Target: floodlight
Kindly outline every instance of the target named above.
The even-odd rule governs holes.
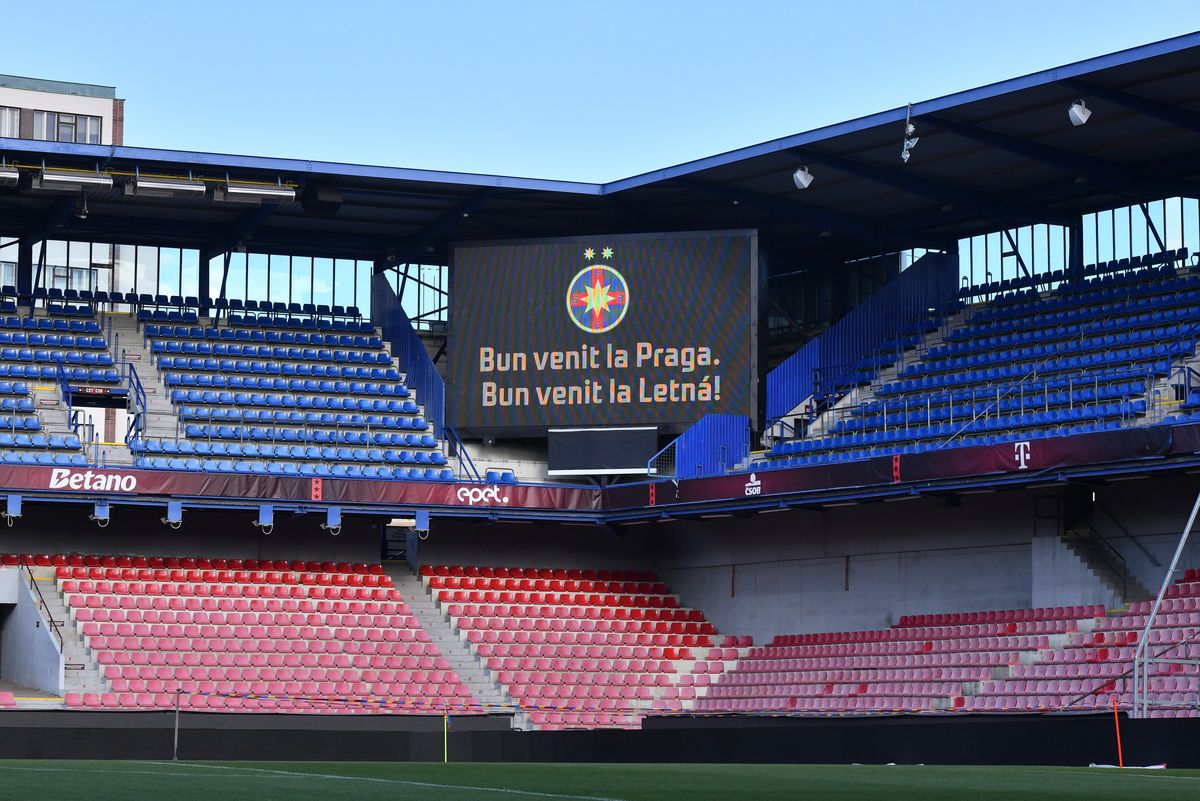
[[[77,191],[103,189],[111,189],[113,182],[111,174],[100,172],[87,172],[59,171],[43,169],[39,175],[34,177],[32,187],[37,190],[60,191]]]
[[[224,186],[213,194],[215,198],[220,201],[240,203],[289,203],[295,201],[295,190],[281,183],[273,184],[236,182],[227,180]]]
[[[149,177],[138,175],[134,180],[125,185],[126,194],[137,196],[156,197],[202,197],[206,191],[206,185],[202,181],[178,178]]]

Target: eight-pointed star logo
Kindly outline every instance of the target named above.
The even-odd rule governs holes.
[[[624,278],[618,271],[605,264],[590,264],[582,269],[572,279],[566,292],[566,304],[569,317],[578,328],[589,333],[602,333],[612,330],[623,320],[629,305],[628,287]],[[589,247],[585,253],[586,258],[594,258],[594,251]],[[611,249],[605,247],[605,258],[611,258]]]

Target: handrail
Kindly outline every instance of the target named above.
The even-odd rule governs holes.
[[[62,393],[63,398],[67,405],[68,416],[73,406],[73,397],[71,387],[61,360],[56,363],[56,380]]]
[[[483,478],[473,461],[465,446],[452,426],[446,425],[445,430],[455,444],[456,453],[459,464],[459,473],[477,482],[482,482]]]
[[[59,644],[59,652],[63,654],[63,640],[61,628],[64,624],[56,620],[50,612],[40,588],[37,584],[31,568],[25,561],[23,556],[18,559],[18,568],[24,568],[29,578],[30,584],[30,588],[36,593],[40,605],[40,609],[44,614],[50,628],[58,640]]]
[[[1072,527],[1071,532],[1080,540],[1088,544],[1088,558],[1098,557],[1101,562],[1120,578],[1122,584],[1121,601],[1128,601],[1129,570],[1127,561],[1106,538],[1088,523],[1084,522],[1085,530],[1090,536],[1084,538],[1079,526]],[[1115,565],[1104,555],[1106,549],[1120,562],[1120,566]]]
[[[1105,516],[1122,534],[1126,538],[1133,542],[1155,567],[1161,567],[1161,562],[1138,540],[1132,535],[1098,500],[1094,505],[1095,509]]]
[[[140,437],[145,428],[145,419],[147,412],[147,401],[143,385],[134,365],[127,359],[123,359],[121,364],[127,371],[130,386],[133,391],[134,403],[134,418],[126,433],[126,442]]]
[[[647,476],[652,477],[669,479],[677,483],[678,475],[676,453],[680,437],[675,437],[667,445],[654,454],[647,462]],[[665,458],[660,462],[663,466],[659,468],[660,457],[664,457],[670,451],[669,460]]]
[[[101,466],[100,461],[100,442],[97,436],[94,423],[88,422],[81,422],[79,418],[79,410],[70,410],[68,414],[68,425],[72,433],[80,440],[81,446],[85,451],[90,444],[93,450],[92,465]]]

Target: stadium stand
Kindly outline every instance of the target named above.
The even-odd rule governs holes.
[[[194,312],[141,309],[138,314],[148,348],[170,397],[181,438],[138,438],[129,444],[139,467],[315,477],[449,481],[454,478],[441,447],[380,337],[356,310],[336,308],[336,320],[314,307],[312,311],[283,309],[283,315],[310,314],[304,317],[230,314],[226,326],[199,327]]]
[[[1014,666],[1009,677],[984,684],[978,693],[963,706],[979,712],[1000,709],[1092,709],[1108,707],[1114,694],[1123,707],[1132,703],[1132,668],[1134,653],[1152,607],[1153,601],[1132,602],[1127,613],[1099,619],[1092,630],[1074,633],[1062,648],[1051,650],[1038,663]],[[1149,650],[1156,655],[1183,660],[1200,660],[1200,574],[1192,568],[1167,591],[1162,607],[1150,630]],[[1194,702],[1200,687],[1200,667],[1180,662],[1172,664],[1150,664],[1150,691],[1167,704],[1149,710],[1153,717],[1194,717],[1200,715]]]
[[[710,674],[719,674],[740,655],[736,646],[714,647],[716,631],[699,610],[680,607],[677,597],[652,573],[639,571],[425,565],[419,570],[424,583],[469,646],[537,729],[612,727],[638,728],[644,714],[679,712],[691,707],[699,688],[708,686]]]
[[[440,713],[449,707],[457,714],[479,712],[479,704],[420,625],[380,565],[304,561],[12,554],[0,557],[0,565],[23,563],[50,569],[69,614],[69,624],[100,669],[106,692],[67,692],[65,705],[87,709],[173,709],[177,701],[187,709],[324,713]]]
[[[906,617],[890,629],[777,636],[767,647],[755,648],[724,675],[697,705],[697,711],[729,713],[740,712],[922,712],[953,709],[977,684],[1050,648],[1051,637],[1092,627],[1095,617],[1105,614],[1101,607],[1068,607]]]
[[[753,463],[752,469],[826,463],[895,454],[1109,430],[1159,421],[1149,416],[1154,387],[1195,354],[1200,325],[1194,319],[1200,304],[1200,275],[1176,270],[1188,255],[1184,250],[1093,266],[1072,277],[1059,271],[1028,280],[1046,282],[1046,288],[1015,289],[1016,280],[963,290],[964,298],[1012,288],[980,305],[957,309],[899,340],[882,344],[879,352],[859,366],[858,404],[841,404],[815,417],[805,436],[775,440],[768,459]]]
[[[52,423],[43,419],[35,402],[35,394],[42,388],[54,399],[82,387],[114,387],[122,381],[99,325],[94,319],[63,319],[30,315],[0,317],[0,463],[14,465],[83,466],[88,461],[77,432],[67,416]],[[61,310],[52,305],[47,310],[50,316]]]

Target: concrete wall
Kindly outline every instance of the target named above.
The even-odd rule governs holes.
[[[698,606],[723,633],[752,635],[760,643],[779,633],[874,628],[894,624],[902,614],[958,610],[1024,607],[1031,603],[1030,533],[1032,520],[1032,504],[1014,504],[1012,495],[966,497],[958,509],[928,500],[814,511],[786,512],[753,518],[671,524],[656,542],[656,569],[689,606]]]
[[[1031,545],[1032,569],[1032,605],[1036,607],[1088,604],[1104,604],[1106,608],[1116,608],[1122,606],[1122,600],[1118,592],[1097,577],[1078,555],[1058,537],[1043,536],[1033,538]]]
[[[416,543],[415,552],[410,550],[409,559],[419,564],[460,564],[469,565],[649,569],[654,567],[651,550],[654,526],[634,526],[620,533],[612,529],[590,525],[484,523],[475,521],[435,518],[428,538]]]
[[[23,686],[37,689],[50,693],[61,694],[64,686],[64,662],[57,639],[39,612],[36,598],[27,581],[22,580],[23,572],[12,568],[0,570],[0,588],[5,584],[11,585],[8,590],[0,589],[0,598],[12,595],[15,589],[16,604],[0,608],[0,678]]]
[[[1157,593],[1200,487],[1200,476],[1147,477],[1141,480],[1116,482],[1097,490],[1097,502],[1110,514],[1096,513],[1094,526],[1125,559],[1136,578],[1152,593]],[[1180,567],[1200,567],[1200,531],[1195,531],[1189,541],[1180,560]],[[1125,537],[1122,528],[1133,537]]]

